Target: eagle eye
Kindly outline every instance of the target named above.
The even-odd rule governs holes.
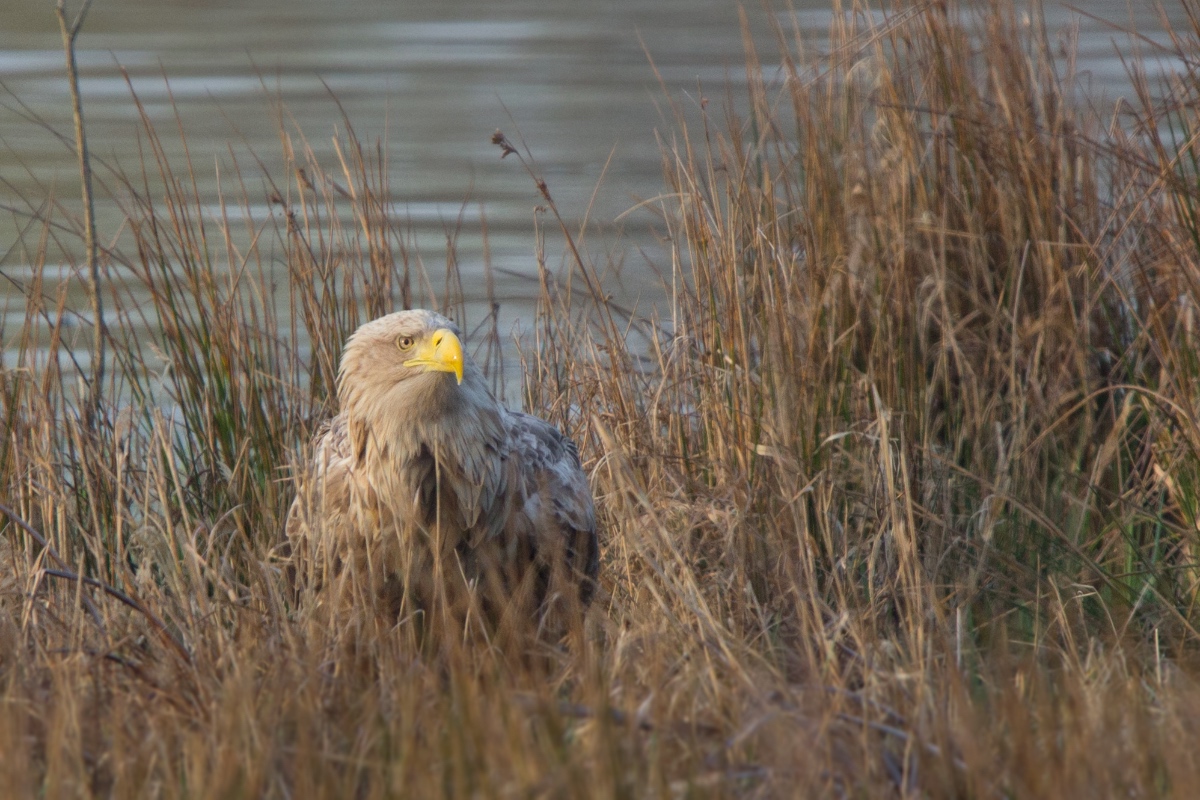
[[[401,351],[406,351],[411,349],[415,342],[414,337],[405,335],[398,338],[396,344]]]

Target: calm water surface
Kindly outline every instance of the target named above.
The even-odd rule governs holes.
[[[230,152],[256,152],[272,168],[280,164],[278,128],[269,106],[279,96],[324,163],[334,166],[330,141],[345,112],[363,141],[386,141],[394,199],[413,224],[424,260],[436,269],[443,261],[447,233],[470,198],[458,244],[460,265],[468,278],[481,276],[485,257],[481,221],[487,220],[490,263],[498,269],[498,290],[508,315],[527,314],[538,287],[534,276],[533,187],[512,158],[502,161],[488,139],[495,128],[524,135],[563,213],[580,219],[596,192],[591,218],[605,224],[661,190],[660,156],[654,131],[670,129],[660,113],[664,93],[647,58],[651,55],[672,97],[687,103],[701,85],[710,96],[744,80],[737,4],[731,0],[445,0],[426,2],[295,0],[96,0],[79,42],[85,112],[92,152],[132,169],[138,162],[136,110],[121,70],[126,70],[141,100],[165,132],[173,131],[171,95],[179,109],[204,201],[216,208],[218,165],[227,172]],[[0,203],[11,208],[42,197],[48,184],[65,199],[79,194],[71,150],[17,113],[16,100],[69,133],[69,100],[52,0],[4,0],[0,34],[0,78],[7,90],[0,118]],[[1111,42],[1127,42],[1109,28],[1056,6],[1048,10],[1051,33],[1079,25],[1080,68],[1109,99],[1129,91]],[[648,212],[625,215],[623,237],[610,236],[609,247],[626,266],[612,288],[629,304],[645,308],[662,294],[640,251],[655,254]],[[24,305],[12,282],[29,276],[11,213],[0,220],[0,281],[0,311]],[[1092,13],[1161,37],[1157,16],[1146,9],[1131,12],[1124,2],[1075,2]],[[801,24],[821,39],[831,19],[828,2],[795,1]],[[765,35],[770,21],[757,2],[746,7],[752,29]],[[258,213],[267,213],[265,188],[249,187]],[[482,299],[483,281],[467,281],[469,300]]]

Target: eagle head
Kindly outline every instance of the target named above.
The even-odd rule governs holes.
[[[361,418],[375,418],[378,414],[389,415],[399,409],[419,410],[424,414],[452,411],[459,406],[464,392],[472,394],[483,388],[482,376],[464,352],[460,331],[452,321],[433,311],[419,309],[396,312],[365,323],[352,334],[345,347],[338,377],[338,394],[341,408]]]

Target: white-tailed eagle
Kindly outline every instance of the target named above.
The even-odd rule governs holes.
[[[489,391],[483,374],[464,351],[457,326],[441,315],[427,310],[399,311],[364,324],[347,340],[336,383],[340,412],[317,432],[311,462],[297,473],[297,495],[285,524],[300,579],[308,586],[340,587],[362,601],[378,604],[383,597],[389,613],[448,611],[461,623],[474,609],[489,618],[543,619],[552,606],[580,609],[592,599],[598,570],[598,547],[593,501],[574,443],[542,419],[506,409]]]

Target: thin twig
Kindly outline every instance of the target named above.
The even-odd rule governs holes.
[[[45,537],[17,514],[15,510],[0,503],[0,511],[6,515],[40,545],[60,569],[42,569],[41,574],[89,585],[99,589],[142,614],[184,660],[190,663],[191,657],[184,646],[176,639],[162,620],[136,600],[116,589],[98,580],[75,573],[48,542]],[[82,599],[93,619],[102,632],[107,632],[97,610],[88,596],[83,595]]]
[[[606,331],[611,341],[620,341],[620,330],[613,319],[610,299],[601,286],[599,279],[583,256],[576,243],[575,238],[553,199],[545,181],[537,172],[532,155],[524,144],[526,152],[524,155],[515,147],[502,131],[496,129],[491,138],[491,142],[501,149],[501,159],[514,154],[525,171],[534,182],[539,193],[563,234],[574,263],[587,286],[591,297],[599,309],[603,311]]]
[[[190,662],[190,656],[184,647],[171,633],[163,621],[137,601],[113,587],[103,582],[93,578],[82,576],[68,570],[61,570],[43,569],[42,574],[49,576],[81,583],[97,588],[129,607],[142,614],[184,660]]]
[[[84,0],[74,20],[68,24],[64,0],[57,0],[55,10],[61,33],[72,102],[76,145],[82,189],[86,259],[90,282],[94,330],[92,375],[85,419],[89,430],[94,430],[99,409],[104,375],[105,335],[103,316],[103,303],[94,213],[94,201],[92,173],[84,126],[75,43],[93,0]]]
[[[69,571],[69,565],[61,558],[57,552],[40,533],[19,516],[15,511],[6,505],[0,504],[0,511],[7,515],[12,521],[20,527],[41,546],[44,551],[65,571]],[[94,622],[101,631],[107,635],[106,629],[97,609],[89,597],[83,595],[82,600]]]

